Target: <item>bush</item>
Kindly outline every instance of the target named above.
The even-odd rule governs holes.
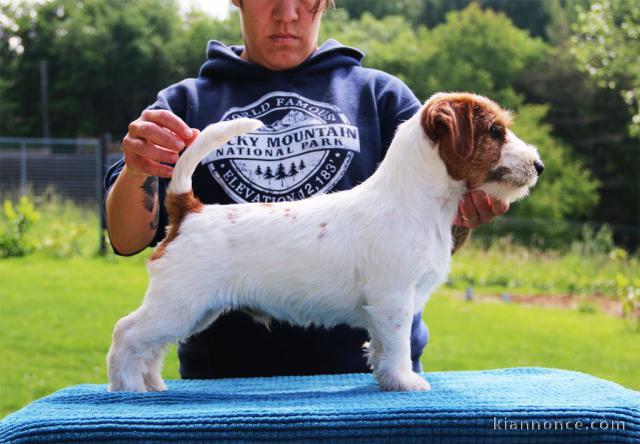
[[[627,255],[625,250],[619,248],[615,248],[613,237],[613,232],[609,226],[605,224],[597,232],[590,225],[584,225],[582,233],[582,241],[576,242],[572,245],[572,249],[578,254],[586,255],[603,254],[607,254],[612,259],[620,258],[621,259],[626,259]]]
[[[87,226],[79,223],[63,223],[59,221],[55,221],[51,226],[47,237],[44,237],[38,245],[38,250],[42,251],[51,256],[62,258],[81,254],[81,238],[83,234],[87,232]]]
[[[37,252],[50,257],[63,258],[80,255],[91,255],[96,251],[97,243],[97,233],[95,229],[98,224],[97,216],[94,206],[81,206],[70,200],[63,198],[51,189],[33,199],[42,215],[41,221],[34,226],[30,235],[33,237]]]
[[[15,257],[36,254],[58,258],[63,258],[81,255],[90,255],[95,253],[97,245],[97,234],[94,228],[98,224],[96,211],[91,207],[83,207],[69,200],[63,199],[51,189],[39,195],[22,196],[16,205],[10,200],[5,201],[0,213],[0,258]]]
[[[623,316],[634,330],[640,333],[640,279],[629,279],[619,273],[615,279],[618,292],[620,298]]]
[[[31,226],[40,218],[40,215],[35,209],[30,199],[23,196],[15,208],[13,204],[10,200],[6,200],[3,205],[3,210],[0,214],[0,257],[17,257],[26,255],[34,250],[34,246],[28,239],[26,235]]]
[[[640,264],[640,257],[617,248],[607,249],[612,244],[606,227],[595,233],[587,229],[584,241],[575,243],[573,248],[563,251],[526,248],[508,238],[479,239],[475,237],[454,255],[452,268],[447,285],[452,288],[463,289],[471,286],[480,293],[496,294],[507,291],[513,294],[540,295],[568,294],[586,296],[600,296],[618,300],[628,305],[629,319],[637,319],[640,300],[640,278],[636,275]]]

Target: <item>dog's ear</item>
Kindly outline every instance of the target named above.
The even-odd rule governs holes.
[[[425,133],[434,143],[438,143],[439,151],[441,157],[447,166],[448,172],[454,179],[459,180],[463,179],[456,166],[464,165],[465,161],[472,158],[475,148],[475,143],[473,119],[473,103],[465,100],[434,100],[423,110],[422,122]]]

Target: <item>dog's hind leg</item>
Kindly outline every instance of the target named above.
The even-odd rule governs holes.
[[[162,345],[158,345],[153,349],[151,351],[151,358],[145,361],[146,369],[145,373],[143,376],[147,391],[166,391],[166,386],[162,378],[161,373],[164,355],[166,351],[166,346]],[[208,312],[198,320],[186,336],[187,337],[191,336],[205,329],[219,317],[222,313],[222,311],[218,310]]]
[[[165,347],[167,343],[182,340],[193,334],[196,329],[205,327],[224,311],[208,307],[206,294],[211,291],[204,288],[189,288],[190,296],[179,297],[185,292],[170,285],[158,290],[149,290],[141,307],[118,322],[114,330],[112,345],[108,355],[109,391],[132,391],[139,392],[164,390],[165,386],[160,374]],[[203,321],[203,313],[207,313],[207,325]]]
[[[136,321],[139,311],[138,310],[121,319],[117,322],[113,333],[111,346],[107,358],[107,362],[109,382],[108,391],[146,391],[146,387],[143,379],[144,369],[144,364],[143,357],[139,356],[140,352],[132,347],[132,341],[130,336]]]

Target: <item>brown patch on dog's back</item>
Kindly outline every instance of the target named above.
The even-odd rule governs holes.
[[[169,217],[169,222],[168,231],[165,239],[161,242],[153,253],[150,259],[152,261],[159,259],[163,255],[166,248],[178,235],[180,226],[186,216],[190,213],[198,213],[202,211],[203,205],[201,201],[194,196],[192,190],[186,193],[178,194],[168,193],[165,199],[165,204]]]

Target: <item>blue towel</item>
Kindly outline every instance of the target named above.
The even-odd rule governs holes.
[[[280,441],[289,440],[302,441],[423,442],[427,440],[438,442],[640,442],[640,393],[610,382],[577,372],[540,368],[515,368],[488,371],[438,372],[424,374],[433,386],[430,392],[401,393],[381,392],[370,374],[354,374],[211,380],[190,380],[168,381],[168,392],[143,394],[125,393],[107,393],[105,385],[81,385],[64,389],[31,404],[0,422],[0,442],[85,441]]]

